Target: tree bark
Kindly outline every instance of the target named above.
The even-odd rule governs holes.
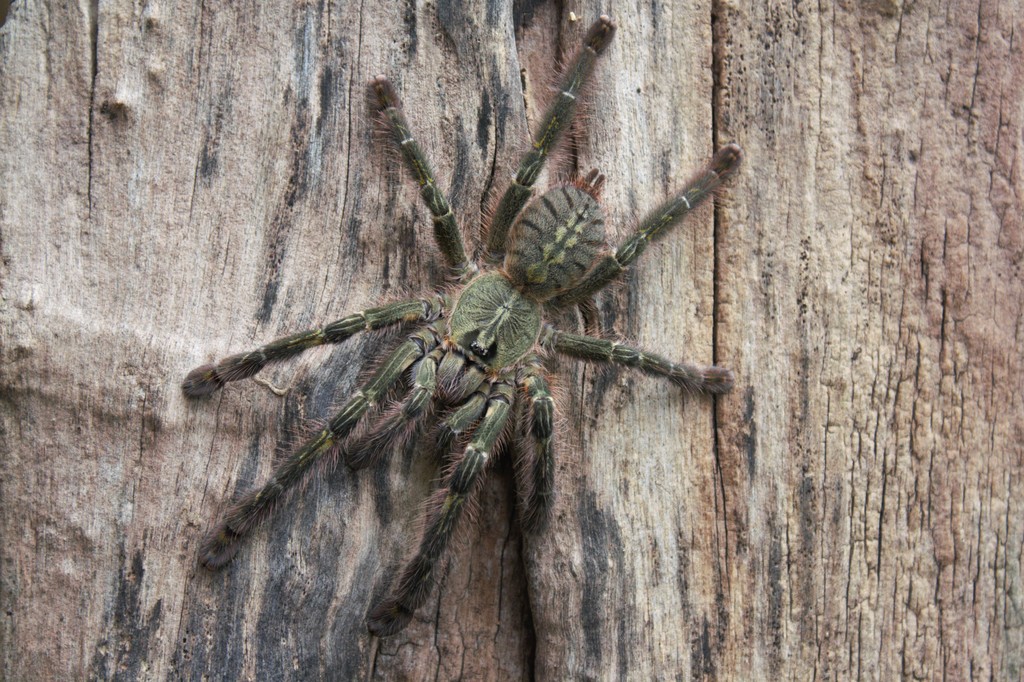
[[[554,65],[573,51],[603,7],[444,1],[436,3],[92,3],[12,6],[0,33],[0,534],[0,646],[3,678],[443,679],[1019,678],[1024,670],[1024,484],[1024,283],[1024,72],[1021,1],[743,5],[718,0],[614,7],[618,28],[559,169],[608,175],[603,198],[613,245],[725,142],[743,146],[745,163],[713,209],[699,210],[598,301],[606,331],[675,359],[728,365],[739,379],[733,394],[711,401],[631,370],[559,360],[557,504],[547,533],[525,538],[517,526],[508,458],[494,466],[438,588],[404,632],[381,641],[366,631],[365,615],[416,541],[416,517],[437,476],[438,457],[429,451],[397,453],[380,472],[339,469],[306,489],[251,537],[229,568],[212,574],[197,566],[197,545],[224,502],[267,478],[275,460],[333,412],[387,345],[366,336],[277,365],[202,402],[184,399],[179,382],[194,366],[407,294],[431,291],[445,279],[427,212],[373,127],[364,84],[380,72],[392,78],[468,239],[475,241],[491,195],[505,188],[547,99]]]

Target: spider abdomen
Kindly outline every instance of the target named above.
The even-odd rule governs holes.
[[[526,295],[536,300],[543,301],[566,289],[581,278],[590,268],[604,244],[604,217],[599,203],[591,193],[576,185],[565,185],[551,189],[527,206],[513,229],[505,262],[505,269],[511,281]]]

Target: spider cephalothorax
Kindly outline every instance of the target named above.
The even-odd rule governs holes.
[[[267,483],[235,500],[200,548],[200,562],[214,570],[233,558],[242,540],[315,465],[342,451],[349,466],[358,469],[432,423],[439,450],[454,452],[434,504],[428,508],[419,549],[404,567],[389,596],[369,612],[369,629],[382,636],[400,631],[432,591],[435,570],[492,454],[505,434],[517,429],[527,447],[514,458],[519,512],[527,533],[542,529],[553,501],[554,402],[545,377],[541,353],[547,352],[635,367],[697,392],[723,393],[732,389],[732,373],[722,367],[680,363],[606,339],[560,331],[544,321],[548,313],[589,304],[592,295],[617,278],[655,240],[711,194],[740,162],[739,147],[726,145],[682,190],[653,210],[614,253],[605,246],[603,213],[598,200],[604,178],[595,171],[574,183],[556,186],[535,199],[533,187],[544,163],[573,119],[577,100],[599,56],[611,42],[616,26],[603,15],[590,29],[580,50],[564,72],[557,96],[545,114],[536,137],[490,219],[480,262],[468,258],[452,211],[408,125],[393,87],[382,75],[369,84],[386,129],[403,158],[433,216],[436,243],[459,285],[447,293],[393,303],[356,313],[318,329],[274,341],[258,349],[193,369],[182,383],[188,397],[208,396],[228,382],[252,376],[268,363],[288,358],[310,347],[341,342],[358,332],[409,323],[420,326],[387,356],[365,384],[317,434],[277,468]],[[358,436],[352,432],[369,413],[368,424]]]

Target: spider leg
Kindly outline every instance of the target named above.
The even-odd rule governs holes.
[[[548,519],[554,494],[554,403],[552,395],[543,374],[539,359],[534,359],[525,369],[519,384],[524,388],[528,399],[526,424],[529,428],[529,441],[520,456],[515,459],[516,469],[516,479],[522,527],[527,533],[536,533],[542,530]]]
[[[659,239],[668,233],[668,229],[679,223],[704,200],[709,197],[738,166],[742,156],[740,148],[734,143],[721,148],[712,158],[710,162],[675,195],[656,208],[644,218],[634,235],[619,247],[614,255],[607,255],[600,259],[581,282],[566,292],[550,300],[547,305],[555,308],[581,302],[605,286],[617,277],[644,252],[648,244]]]
[[[483,385],[475,392],[461,405],[445,417],[438,426],[436,450],[441,453],[449,453],[460,436],[467,432],[475,425],[482,415],[487,404],[490,389],[489,385]]]
[[[195,398],[206,397],[223,387],[225,383],[251,377],[268,364],[289,358],[318,345],[341,343],[358,332],[380,329],[403,322],[426,321],[437,319],[448,305],[444,297],[438,296],[431,299],[413,299],[401,301],[355,313],[320,328],[280,338],[252,351],[226,357],[215,363],[202,365],[189,372],[181,385],[186,397]]]
[[[237,499],[203,542],[199,551],[201,564],[210,569],[220,568],[233,558],[243,537],[259,524],[283,498],[286,492],[302,481],[313,466],[324,459],[355,426],[368,409],[375,404],[411,365],[437,345],[439,340],[433,330],[426,328],[411,336],[390,355],[366,384],[342,408],[320,432],[276,468],[271,477],[262,487],[250,491]]]
[[[381,419],[373,428],[370,433],[355,443],[346,444],[344,451],[345,461],[351,469],[360,469],[374,461],[376,455],[393,450],[418,430],[427,406],[436,389],[436,377],[438,364],[444,353],[443,347],[435,349],[421,361],[415,372],[414,385],[399,406]]]
[[[547,324],[541,338],[542,344],[557,352],[584,360],[609,362],[639,369],[649,374],[665,377],[678,385],[695,392],[720,394],[727,393],[733,388],[734,380],[732,372],[726,368],[718,366],[703,366],[687,363],[674,363],[664,357],[609,340],[563,332]]]
[[[396,92],[388,79],[381,75],[370,81],[370,87],[389,133],[405,162],[407,167],[420,188],[420,194],[433,216],[435,240],[446,262],[461,279],[476,272],[476,266],[468,260],[463,243],[453,212],[445,195],[437,185],[429,162],[425,154],[413,136]]]
[[[566,70],[558,88],[559,92],[545,113],[531,148],[522,158],[515,178],[499,201],[488,230],[485,255],[489,263],[500,263],[503,259],[507,235],[516,217],[532,196],[534,185],[550,153],[564,132],[572,122],[580,94],[592,72],[598,57],[610,43],[616,28],[614,23],[608,16],[602,15],[590,28],[583,44]]]
[[[447,549],[467,502],[499,438],[503,432],[514,395],[511,385],[503,380],[494,383],[486,405],[486,410],[462,456],[447,476],[442,489],[427,513],[425,530],[416,555],[403,569],[391,594],[371,611],[368,617],[368,628],[377,636],[389,636],[406,627],[416,609],[422,605],[433,589],[435,568]]]

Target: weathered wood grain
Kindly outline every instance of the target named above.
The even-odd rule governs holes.
[[[1023,514],[1024,242],[1022,3],[743,4],[717,1],[642,7],[484,3],[150,3],[14,4],[0,32],[0,672],[4,679],[121,678],[305,679],[850,678],[1019,678],[1024,668]],[[379,72],[392,77],[468,236],[476,234],[489,192],[504,187],[545,100],[553,66],[602,11],[613,13],[620,27],[565,166],[603,169],[613,242],[724,142],[737,141],[747,158],[716,211],[703,210],[645,258],[599,305],[609,331],[669,356],[730,365],[739,376],[736,392],[713,403],[630,371],[560,361],[559,500],[550,532],[525,541],[515,523],[509,466],[498,464],[440,588],[403,634],[380,642],[369,637],[363,617],[414,540],[416,511],[430,489],[437,461],[427,453],[397,455],[386,471],[353,474],[342,466],[254,535],[228,570],[212,575],[196,565],[196,547],[223,500],[266,477],[274,461],[353,389],[382,342],[362,337],[263,372],[285,395],[242,381],[205,403],[184,400],[179,381],[197,364],[410,292],[427,290],[443,276],[426,213],[374,134],[363,88]]]

